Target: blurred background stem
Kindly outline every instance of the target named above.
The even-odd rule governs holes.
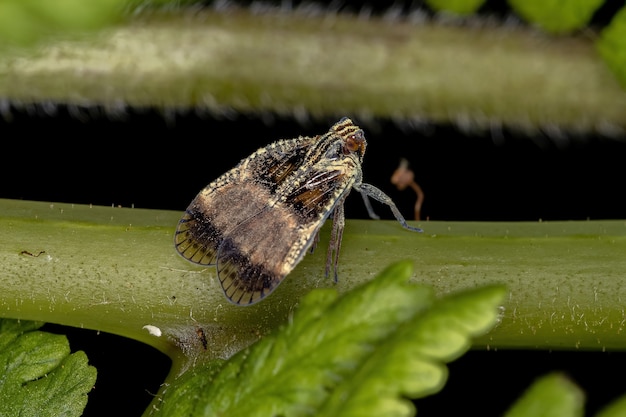
[[[416,22],[346,14],[267,11],[261,12],[231,8],[224,12],[183,8],[135,14],[93,36],[69,40],[53,36],[24,53],[6,53],[0,61],[0,97],[4,99],[5,117],[10,117],[6,105],[23,106],[62,103],[72,105],[101,106],[114,117],[124,113],[127,106],[169,109],[192,109],[220,116],[235,112],[265,112],[299,117],[352,114],[362,120],[370,116],[392,118],[414,125],[425,121],[448,122],[464,127],[492,129],[507,126],[529,131],[554,131],[594,132],[612,136],[621,133],[626,125],[626,95],[596,51],[593,32],[566,36],[548,35],[526,26],[475,22],[471,24],[438,24],[432,21]]]

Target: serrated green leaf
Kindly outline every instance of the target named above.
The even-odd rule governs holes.
[[[414,406],[403,398],[417,398],[432,394],[442,388],[447,378],[447,370],[444,363],[458,357],[470,347],[470,337],[485,332],[498,321],[497,305],[504,299],[505,289],[499,285],[466,292],[443,299],[435,303],[432,308],[404,323],[367,358],[351,378],[344,380],[332,393],[329,399],[315,415],[320,416],[376,416],[401,417],[414,415]]]
[[[367,411],[369,415],[404,416],[413,414],[412,404],[400,399],[401,395],[416,397],[440,389],[448,371],[440,360],[441,354],[427,354],[432,348],[419,349],[417,342],[445,347],[445,357],[455,357],[469,346],[468,337],[486,329],[497,320],[496,304],[503,298],[504,290],[500,287],[491,287],[437,301],[431,288],[408,283],[413,269],[410,262],[400,262],[386,269],[375,279],[341,296],[330,290],[314,290],[304,298],[290,321],[276,332],[235,355],[225,363],[214,363],[188,371],[163,392],[158,406],[148,412],[152,416],[213,416],[230,415],[261,416],[360,415],[358,410]],[[432,340],[441,337],[440,324],[446,320],[460,337],[449,337],[443,342]]]
[[[612,402],[597,413],[594,417],[621,417],[626,416],[626,396],[622,396]]]
[[[466,15],[475,13],[486,2],[483,0],[426,0],[427,5],[437,11],[441,11],[448,12],[461,15]]]
[[[554,373],[545,376],[534,382],[522,396],[513,405],[506,413],[504,417],[582,417],[584,412],[584,396],[581,390],[567,378],[561,374]]]
[[[35,330],[42,324],[31,322],[22,322],[11,320],[0,320],[0,416],[6,417],[17,416],[38,416],[42,417],[73,416],[80,416],[87,402],[87,394],[92,388],[95,382],[96,374],[95,368],[88,365],[86,355],[82,352],[70,353],[69,344],[65,337]]]
[[[614,17],[609,25],[602,32],[597,44],[598,51],[609,67],[616,76],[623,86],[626,86],[626,8],[622,8]]]
[[[602,4],[604,0],[570,0],[566,1],[560,0],[509,0],[510,6],[523,18],[529,22],[537,25],[548,32],[557,33],[564,33],[583,28],[587,25],[595,12]]]
[[[239,368],[239,363],[235,364],[233,360],[225,363],[223,360],[214,360],[189,369],[176,379],[175,383],[171,385],[166,384],[161,392],[161,397],[160,401],[146,412],[147,415],[164,416],[185,416],[190,417],[196,415],[202,415],[202,413],[196,410],[199,402],[203,394],[209,391],[216,383],[214,379],[215,375],[221,372],[226,374],[233,373],[233,378]]]
[[[503,286],[487,286],[479,289],[450,295],[440,301],[423,317],[419,318],[414,325],[413,334],[415,349],[420,353],[443,362],[448,362],[457,358],[469,348],[471,342],[470,338],[485,333],[496,324],[501,313],[496,307],[506,294]]]
[[[209,415],[244,415],[248,416],[287,415],[306,415],[328,396],[328,389],[351,373],[359,361],[371,352],[374,343],[387,337],[400,323],[431,304],[433,296],[432,289],[408,284],[412,268],[409,262],[394,265],[383,272],[377,279],[340,297],[334,296],[334,302],[328,303],[329,297],[324,297],[327,304],[319,320],[310,321],[311,313],[305,309],[296,311],[291,325],[285,327],[273,337],[263,339],[252,348],[241,353],[245,358],[237,377],[224,381],[213,400],[207,401],[211,406]],[[300,316],[305,318],[306,326],[299,325]],[[236,398],[232,398],[233,392],[237,393]],[[310,301],[305,301],[305,305],[311,305]]]
[[[0,353],[4,350],[6,346],[13,342],[18,337],[22,334],[40,328],[43,324],[42,322],[11,320],[0,320]]]

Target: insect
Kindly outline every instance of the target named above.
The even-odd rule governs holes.
[[[421,232],[421,229],[409,226],[390,197],[372,185],[363,183],[361,166],[366,146],[364,132],[345,116],[322,135],[280,140],[258,150],[204,188],[188,206],[175,231],[175,246],[180,255],[192,262],[202,265],[216,265],[217,275],[226,296],[234,304],[249,305],[260,301],[272,292],[302,259],[308,249],[313,250],[319,238],[318,233],[325,220],[332,215],[333,221],[325,271],[328,277],[332,265],[336,282],[338,259],[344,226],[344,202],[352,188],[361,193],[369,214],[373,218],[378,218],[372,208],[369,197],[387,205],[401,225],[408,230]]]

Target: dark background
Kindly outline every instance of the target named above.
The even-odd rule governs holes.
[[[0,198],[6,198],[178,210],[182,211],[200,189],[256,149],[278,139],[323,133],[343,114],[305,121],[268,114],[234,114],[218,117],[183,110],[163,113],[150,109],[129,109],[115,117],[97,109],[47,105],[14,106],[0,114],[0,135],[3,139]],[[549,220],[624,219],[626,211],[623,187],[626,138],[539,131],[532,134],[508,129],[462,130],[450,125],[422,124],[416,127],[380,119],[364,120],[349,114],[365,130],[368,146],[363,167],[365,181],[378,186],[391,195],[407,218],[411,216],[414,198],[410,191],[399,192],[388,182],[401,157],[408,159],[426,196],[421,216],[436,220],[524,221]],[[622,352],[574,352],[526,351],[472,351],[450,365],[450,378],[442,393],[417,402],[419,415],[449,415],[461,408],[486,416],[500,415],[536,377],[561,369],[587,392],[588,415],[626,391],[626,355]],[[140,415],[168,372],[169,360],[150,347],[113,335],[47,324],[46,330],[68,334],[73,350],[85,350],[98,371],[98,381],[90,397],[85,415]],[[358,195],[347,200],[346,213],[348,218],[365,218],[366,214]],[[623,2],[606,2],[592,22],[601,26]],[[488,2],[481,13],[506,18],[510,14],[503,2]],[[421,2],[395,2],[406,12],[422,6]],[[366,2],[346,2],[343,7],[357,10]],[[392,218],[386,207],[374,207],[383,218]]]
[[[278,139],[325,133],[342,115],[301,123],[289,118],[237,114],[228,119],[215,119],[188,113],[166,119],[158,112],[129,110],[123,120],[113,120],[99,111],[59,107],[53,116],[45,116],[42,109],[13,110],[11,122],[0,121],[1,134],[5,138],[3,171],[5,180],[0,196],[8,198],[144,208],[183,210],[199,190],[258,148]],[[610,219],[623,218],[626,212],[626,201],[621,194],[626,152],[626,137],[609,138],[598,135],[584,136],[562,132],[557,137],[541,132],[533,135],[505,129],[461,131],[454,126],[433,124],[413,127],[379,119],[360,121],[357,116],[348,115],[365,130],[368,145],[363,166],[364,180],[381,188],[393,198],[407,217],[412,216],[415,195],[410,191],[399,192],[389,181],[401,158],[407,158],[426,196],[422,216],[435,220],[484,220],[489,221]],[[352,196],[347,202],[347,217],[358,218],[367,216],[360,198]],[[391,220],[391,214],[384,206],[376,206],[378,214]]]

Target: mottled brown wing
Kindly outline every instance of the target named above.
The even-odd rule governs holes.
[[[218,233],[210,223],[203,227],[204,219],[197,210],[188,208],[178,224],[175,234],[175,247],[181,256],[192,262],[203,265],[211,265],[215,263],[215,256],[220,239]]]
[[[298,259],[289,256],[294,247],[307,247],[309,233],[298,226],[292,216],[282,216],[286,211],[276,206],[262,211],[253,218],[243,223],[223,240],[218,251],[217,266],[218,278],[226,295],[233,303],[245,305],[255,303],[271,293],[294,267]]]
[[[306,158],[306,152],[317,138],[301,137],[296,139],[279,141],[259,150],[240,162],[238,166],[223,175],[203,189],[188,206],[176,229],[174,240],[177,251],[187,260],[203,265],[211,265],[216,263],[217,250],[225,235],[227,235],[240,224],[256,215],[275,199],[275,191],[291,173],[297,170]]]
[[[266,206],[268,194],[257,190],[247,182],[233,179],[222,186],[208,187],[196,196],[185,212],[179,223],[175,233],[175,247],[182,256],[192,262],[203,265],[211,265],[216,263],[217,250],[225,235],[243,221],[253,216]],[[243,200],[247,204],[240,204]]]
[[[270,294],[294,268],[300,261],[313,242],[317,233],[332,210],[339,197],[348,191],[351,184],[339,171],[308,172],[307,179],[296,180],[300,185],[291,191],[285,198],[266,208],[248,220],[241,223],[224,238],[218,250],[217,261],[218,276],[226,295],[232,302],[243,305],[255,303]]]

